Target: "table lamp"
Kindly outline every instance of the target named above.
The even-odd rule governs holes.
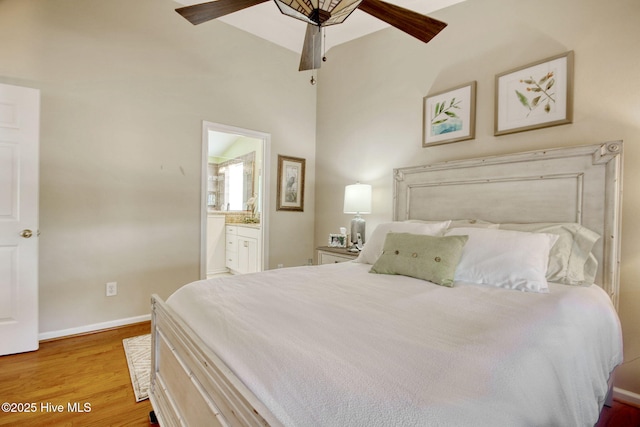
[[[345,186],[344,205],[344,213],[349,214],[355,214],[355,216],[351,221],[351,234],[350,241],[360,249],[365,240],[365,220],[359,215],[371,213],[371,195],[372,189],[371,185],[357,183]]]

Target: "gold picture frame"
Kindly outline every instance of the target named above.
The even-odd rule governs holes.
[[[494,136],[572,123],[573,118],[573,93],[574,51],[569,51],[562,54],[548,58],[496,75],[495,82],[495,109]]]
[[[288,156],[278,155],[277,184],[277,210],[282,211],[297,211],[302,212],[304,208],[305,165],[306,159]]]
[[[476,81],[472,81],[447,90],[429,95],[423,98],[423,147],[474,139],[475,135]]]

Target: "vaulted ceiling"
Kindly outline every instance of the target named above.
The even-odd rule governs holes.
[[[282,14],[273,2],[266,2],[217,19],[298,53],[302,51],[306,24],[302,22]],[[357,9],[344,23],[326,28],[325,51],[327,51],[332,47],[383,29],[389,27],[389,25]],[[427,15],[437,10],[459,3],[465,0],[384,0],[390,3]],[[181,0],[175,0],[178,7],[201,3],[205,1]]]

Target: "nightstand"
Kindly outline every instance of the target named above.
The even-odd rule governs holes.
[[[330,247],[326,246],[322,246],[317,248],[317,265],[324,264],[337,263],[354,260],[358,257],[359,253],[357,252],[349,252],[346,248]]]

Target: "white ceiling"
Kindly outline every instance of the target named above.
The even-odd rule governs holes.
[[[306,24],[301,21],[281,14],[277,6],[272,2],[266,2],[217,19],[298,53],[302,50]],[[389,25],[357,9],[342,24],[326,27],[326,37],[325,52],[332,47],[383,29],[389,27]],[[425,15],[466,0],[384,0],[386,1]],[[206,1],[180,0],[175,0],[179,4],[186,5],[198,4]]]

